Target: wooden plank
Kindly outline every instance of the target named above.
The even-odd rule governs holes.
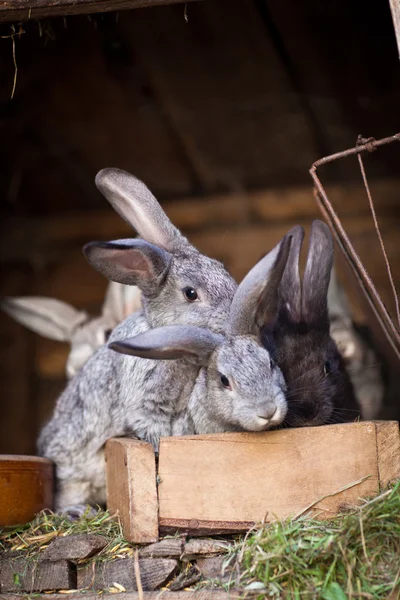
[[[76,586],[76,575],[75,570],[69,562],[65,560],[54,562],[45,560],[36,563],[26,558],[19,557],[17,558],[6,558],[0,562],[0,591],[3,592],[25,592],[42,591],[60,589],[74,589]]]
[[[123,558],[112,561],[101,561],[83,566],[77,570],[77,589],[87,589],[102,590],[111,587],[117,583],[122,586],[128,591],[137,591],[137,583],[134,566],[135,560],[131,558]],[[151,591],[165,585],[172,576],[177,567],[177,561],[173,559],[163,558],[145,558],[139,560],[139,567],[142,586],[144,590]]]
[[[345,504],[357,504],[361,497],[378,493],[381,487],[379,477],[381,472],[386,480],[390,462],[398,451],[398,438],[392,425],[392,438],[385,450],[377,453],[377,432],[374,422],[363,422],[350,424],[277,431],[262,433],[221,434],[162,439],[160,445],[159,470],[159,513],[160,529],[165,525],[196,531],[196,522],[211,529],[235,524],[234,530],[247,529],[251,523],[297,515],[305,511],[322,518],[332,516]]]
[[[137,592],[119,593],[118,600],[161,600],[165,596],[169,599],[174,600],[238,600],[243,598],[243,591],[239,591],[231,590],[227,592],[220,590],[209,590],[167,592],[164,596],[160,591],[152,592],[143,592],[143,594]],[[61,594],[53,593],[54,594],[37,595],[34,597],[38,600],[65,600],[65,594]],[[99,594],[87,592],[84,595],[84,600],[99,600]],[[7,594],[6,600],[22,600],[25,596],[14,594]],[[83,595],[79,591],[76,593],[67,594],[69,599],[82,599]],[[115,593],[102,592],[101,599],[106,598],[115,600]],[[246,595],[247,600],[258,597],[260,593],[248,591]]]
[[[32,19],[81,14],[88,14],[123,10],[172,4],[185,1],[183,0],[79,0],[79,3],[75,0],[2,0],[0,7],[0,22],[15,21],[24,21]]]
[[[265,189],[255,192],[243,192],[184,199],[163,204],[163,208],[175,225],[186,232],[237,225],[243,226],[244,221],[257,223],[261,221],[271,225],[284,221],[295,221],[320,217],[320,213],[314,200],[311,185]],[[70,251],[71,246],[81,245],[93,239],[110,239],[134,235],[134,230],[113,211],[107,208],[98,210],[62,212],[52,216],[23,218],[6,218],[0,243],[0,261],[29,260],[33,255],[54,256],[54,252]],[[326,190],[333,204],[340,215],[347,218],[358,216],[366,218],[370,214],[364,187],[357,185],[341,186],[327,185]],[[398,203],[399,179],[383,179],[370,182],[372,196],[379,199],[377,210],[387,219],[397,215]],[[106,206],[99,195],[98,207]]]
[[[158,507],[156,477],[155,456],[152,445],[138,440],[117,438],[108,441],[106,445],[107,504],[108,509],[113,513],[118,512],[124,531],[125,538],[136,543],[149,543],[158,541]]]
[[[375,422],[377,443],[378,465],[380,482],[382,486],[386,486],[391,483],[400,478],[400,446],[399,423],[391,421]]]
[[[399,56],[400,59],[400,0],[389,0],[392,16],[395,33],[397,44]]]

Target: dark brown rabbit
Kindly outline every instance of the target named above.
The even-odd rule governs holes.
[[[298,228],[292,240],[289,257],[280,287],[280,304],[277,322],[273,328],[263,328],[263,342],[282,371],[287,384],[288,413],[282,426],[290,427],[311,426],[352,421],[359,417],[360,411],[342,358],[330,334],[330,324],[328,315],[327,296],[330,277],[333,261],[333,241],[329,229],[323,222],[317,220],[312,223],[307,260],[302,285],[300,280],[299,265],[299,258],[304,236],[304,228]]]

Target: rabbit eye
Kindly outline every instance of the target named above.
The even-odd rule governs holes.
[[[231,389],[231,387],[230,383],[228,379],[225,375],[221,374],[220,376],[220,380],[224,388]]]
[[[104,334],[104,338],[106,342],[109,338],[112,332],[112,329],[107,329],[109,330],[105,330]]]
[[[185,297],[189,302],[193,302],[197,300],[198,299],[198,295],[195,289],[191,287],[186,287],[183,289],[183,293]]]
[[[330,374],[331,372],[331,363],[329,361],[325,361],[324,366],[324,375],[326,376]]]

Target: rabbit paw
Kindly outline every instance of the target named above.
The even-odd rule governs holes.
[[[83,517],[88,518],[92,518],[96,516],[98,511],[93,507],[89,505],[85,504],[78,504],[74,505],[68,506],[58,511],[58,513],[67,517],[72,521],[76,521]]]

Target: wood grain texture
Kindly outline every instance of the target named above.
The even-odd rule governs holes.
[[[220,590],[200,590],[196,591],[189,591],[160,593],[160,591],[154,592],[143,592],[143,596],[137,592],[119,593],[118,600],[161,600],[165,597],[172,600],[238,600],[243,598],[243,591],[239,591],[231,590],[227,592]],[[61,594],[53,593],[54,594],[38,595],[35,597],[39,600],[65,600],[65,594]],[[99,593],[84,593],[84,600],[99,600]],[[78,592],[75,594],[68,594],[68,598],[73,599],[83,599],[82,593]],[[21,600],[21,596],[16,594],[7,594],[7,600]],[[250,591],[246,593],[246,599],[256,598],[259,593]],[[115,598],[115,594],[109,593],[103,593],[100,598]]]
[[[102,590],[113,586],[115,582],[122,586],[128,591],[137,591],[137,584],[134,567],[134,559],[128,558],[122,558],[110,562],[106,561],[85,565],[78,569],[77,578],[77,589],[87,589]],[[139,565],[141,581],[144,590],[150,591],[154,590],[163,585],[170,579],[177,567],[177,561],[173,559],[161,558],[147,558],[139,560]]]
[[[37,563],[31,560],[24,558],[18,557],[13,559],[7,558],[0,561],[0,592],[24,592],[42,591],[62,589],[74,589],[76,586],[76,574],[71,564],[65,560],[54,562],[44,560]]]
[[[53,508],[53,465],[51,461],[43,458],[31,456],[0,455],[0,526],[8,526],[28,522],[43,508]]]
[[[156,478],[155,455],[151,444],[137,440],[117,438],[108,441],[106,445],[107,506],[111,512],[118,512],[124,531],[125,538],[136,543],[149,543],[158,541],[158,508]]]
[[[376,432],[379,478],[381,486],[384,487],[400,478],[400,444],[399,423],[391,421],[375,422]]]
[[[225,523],[235,524],[235,529],[247,529],[251,523],[298,515],[304,511],[322,518],[332,516],[345,504],[356,504],[361,497],[378,493],[380,488],[379,473],[387,473],[397,447],[395,433],[384,452],[377,453],[377,431],[374,423],[362,422],[350,424],[277,431],[262,433],[221,434],[162,439],[160,445],[159,472],[159,510],[160,526],[178,520],[194,525],[210,523],[210,529],[217,523],[220,528]]]
[[[81,14],[88,14],[148,7],[178,3],[184,0],[79,0],[78,2],[75,0],[3,0],[0,4],[0,22],[15,21],[23,21],[40,18]]]

